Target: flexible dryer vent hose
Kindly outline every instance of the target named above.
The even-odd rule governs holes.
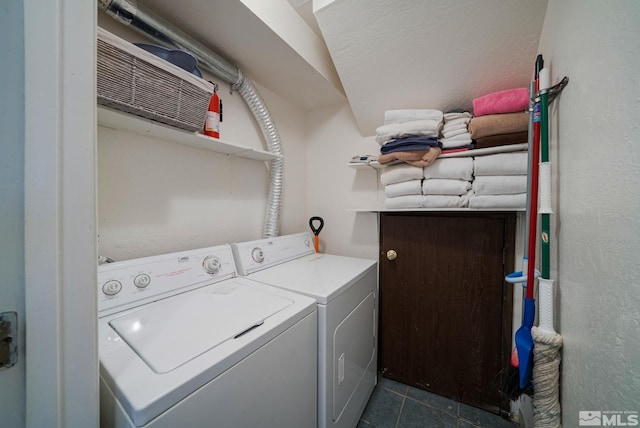
[[[243,77],[241,72],[240,85],[231,87],[238,91],[251,111],[259,125],[269,147],[269,151],[274,154],[283,156],[283,151],[280,141],[280,137],[262,98],[249,79]],[[279,232],[281,197],[283,190],[283,179],[284,159],[280,157],[271,161],[271,171],[269,196],[265,218],[263,233],[263,237],[273,237],[278,236]]]
[[[263,237],[273,237],[279,235],[279,223],[282,200],[284,161],[282,157],[283,151],[279,134],[268,110],[259,93],[250,80],[235,66],[208,48],[142,5],[138,5],[135,0],[97,0],[98,8],[119,22],[149,37],[159,44],[168,48],[178,48],[189,52],[196,56],[200,65],[217,77],[230,84],[233,90],[237,90],[251,111],[259,125],[265,139],[269,151],[281,157],[271,161],[270,182],[270,187],[263,231]]]

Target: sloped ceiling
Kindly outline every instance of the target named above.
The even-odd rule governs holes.
[[[519,87],[527,87],[532,77],[539,39],[547,4],[546,0],[360,0],[313,0],[314,14],[328,48],[352,109],[363,135],[372,135],[382,123],[385,110],[401,108],[436,108],[444,111],[457,108],[471,110],[473,98],[495,91]]]
[[[233,64],[254,81],[296,104],[307,111],[345,101],[344,92],[322,37],[312,29],[286,0],[136,0],[135,4],[146,7],[161,17]],[[304,10],[312,17],[309,3]]]
[[[348,101],[363,136],[373,135],[382,122],[385,110],[403,108],[472,109],[472,99],[491,92],[518,87],[528,87],[532,74],[548,0],[197,0],[180,0],[179,5],[173,0],[137,0],[212,49],[236,65],[253,80],[308,111]]]

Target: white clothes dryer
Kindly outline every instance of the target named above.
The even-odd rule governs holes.
[[[256,286],[255,282],[237,276],[230,245],[212,247],[101,265],[98,272],[99,304],[100,411],[102,427],[152,427],[157,428],[194,427],[250,427],[295,428],[316,426],[317,376],[317,314],[315,301],[311,298],[272,287]]]
[[[310,233],[299,233],[241,243],[231,244],[238,266],[238,272],[251,280],[315,298],[318,306],[318,428],[355,428],[377,382],[377,261],[325,254],[315,254]]]

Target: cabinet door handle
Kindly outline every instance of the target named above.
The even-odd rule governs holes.
[[[388,250],[386,254],[388,260],[392,261],[396,259],[397,257],[397,253],[395,250],[391,249],[392,250]]]

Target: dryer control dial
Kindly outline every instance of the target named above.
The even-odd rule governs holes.
[[[207,273],[212,275],[217,273],[220,269],[221,265],[220,259],[218,257],[210,255],[210,256],[205,257],[202,264],[203,268]]]
[[[252,251],[251,255],[253,260],[258,263],[262,263],[264,260],[264,254],[263,250],[259,247],[255,247]]]
[[[150,284],[151,280],[150,276],[147,274],[140,274],[135,277],[133,281],[135,286],[140,289],[145,288]]]
[[[103,284],[102,289],[103,293],[108,296],[113,296],[117,294],[121,291],[122,287],[122,285],[120,281],[114,280],[109,280]]]

